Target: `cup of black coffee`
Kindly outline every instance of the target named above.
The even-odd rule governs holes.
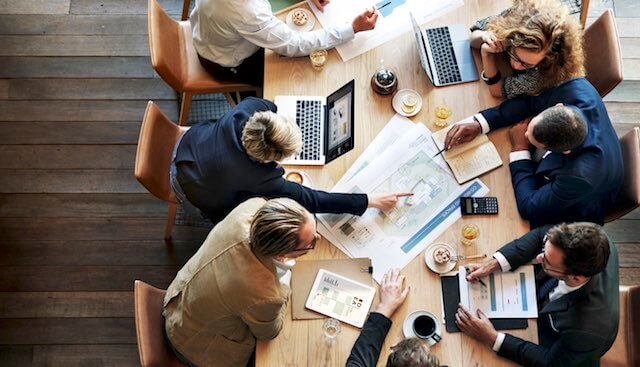
[[[421,315],[415,318],[413,324],[413,330],[416,336],[422,339],[426,340],[430,339],[434,342],[438,342],[441,340],[441,336],[436,332],[437,319],[433,315],[430,314],[426,315]]]

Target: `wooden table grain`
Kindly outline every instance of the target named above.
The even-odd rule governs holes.
[[[449,121],[454,122],[478,112],[482,109],[497,105],[500,101],[490,96],[487,86],[481,81],[451,86],[435,88],[430,83],[420,65],[413,32],[409,32],[385,44],[347,62],[343,62],[335,50],[329,51],[329,58],[323,70],[315,72],[307,57],[295,58],[282,57],[270,51],[266,51],[265,66],[264,97],[271,100],[277,95],[328,95],[350,80],[355,79],[356,148],[351,152],[323,167],[299,167],[310,176],[316,188],[328,190],[337,182],[394,114],[391,104],[392,96],[382,96],[372,92],[369,79],[380,65],[396,70],[400,89],[408,88],[416,90],[424,100],[422,110],[410,119],[416,123],[423,123],[434,132],[434,108],[439,105],[451,106],[453,113]],[[516,206],[508,166],[509,141],[507,131],[503,129],[489,134],[505,163],[502,167],[480,177],[490,190],[489,195],[498,197],[501,212],[496,216],[462,217],[437,239],[449,243],[462,255],[485,253],[490,256],[497,248],[528,231],[528,223],[520,218]],[[344,323],[336,344],[329,346],[324,344],[321,327],[324,319],[292,321],[289,303],[287,321],[278,337],[272,340],[257,342],[256,366],[260,367],[287,366],[343,366],[360,330]],[[383,346],[378,366],[384,366],[391,346],[403,339],[402,324],[407,315],[418,310],[427,310],[442,318],[440,277],[425,266],[422,253],[402,270],[411,288],[408,298],[392,318],[393,324]],[[511,366],[515,364],[497,356],[492,350],[461,333],[448,333],[443,331],[442,341],[431,348],[442,364],[454,367],[481,366]],[[472,25],[479,18],[497,13],[509,5],[509,1],[466,1],[463,7],[422,26],[430,27],[457,23]],[[323,239],[315,249],[301,259],[321,259],[346,258],[345,254]],[[466,247],[460,243],[462,225],[473,222],[479,226],[481,234],[475,244]],[[534,320],[530,320],[528,329],[508,331],[514,335],[537,342],[537,328]],[[479,55],[475,54],[477,64],[480,69]]]

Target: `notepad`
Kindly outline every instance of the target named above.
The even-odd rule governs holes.
[[[488,138],[486,134],[480,134],[470,142],[456,146],[442,153],[444,159],[451,169],[458,183],[462,184],[483,174],[501,166],[503,163],[495,146]],[[436,132],[431,135],[439,151],[444,148],[444,142],[447,133],[454,125]]]
[[[375,296],[375,288],[352,280],[335,273],[320,268],[304,307],[358,327],[362,327],[366,319],[370,307]]]

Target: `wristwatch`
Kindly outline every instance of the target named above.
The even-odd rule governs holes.
[[[501,80],[501,72],[498,70],[496,74],[492,77],[490,78],[486,77],[484,69],[481,74],[481,79],[488,85],[493,85],[497,83]]]

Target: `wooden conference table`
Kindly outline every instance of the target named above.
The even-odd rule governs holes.
[[[379,96],[370,88],[370,79],[383,58],[385,67],[393,68],[397,73],[400,89],[410,88],[419,92],[423,100],[423,108],[411,121],[423,123],[432,131],[436,130],[433,124],[435,106],[443,104],[450,106],[454,110],[449,122],[454,122],[500,102],[491,96],[486,85],[480,81],[452,86],[436,88],[431,85],[420,65],[414,35],[410,32],[347,62],[343,62],[335,50],[330,51],[327,63],[322,71],[314,71],[308,58],[286,58],[267,51],[265,61],[264,97],[271,100],[277,95],[328,95],[350,80],[355,79],[356,146],[353,151],[323,167],[299,167],[310,176],[316,188],[330,190],[395,113],[391,105],[392,96]],[[463,217],[437,239],[450,244],[462,255],[485,253],[490,256],[497,248],[528,231],[528,223],[522,220],[517,211],[508,166],[508,155],[510,148],[507,128],[489,135],[501,154],[504,163],[502,167],[482,176],[481,180],[489,187],[491,196],[497,196],[500,204],[499,216]],[[343,366],[360,331],[344,323],[336,343],[330,347],[324,343],[321,329],[323,319],[292,321],[290,301],[288,315],[280,335],[273,340],[257,342],[257,367],[310,366]],[[402,270],[411,288],[408,298],[392,318],[393,324],[383,346],[378,366],[384,366],[391,346],[403,339],[402,324],[407,315],[418,310],[427,310],[438,316],[442,315],[440,276],[427,269],[422,254]],[[453,367],[476,366],[510,366],[515,364],[497,356],[492,350],[461,333],[448,333],[443,331],[442,340],[430,349],[439,357],[441,364]],[[425,25],[432,26],[460,23],[469,25],[479,18],[497,13],[510,5],[509,1],[467,0],[462,7]],[[325,240],[321,240],[315,249],[299,260],[347,258],[345,254]],[[461,226],[468,223],[478,224],[481,233],[475,244],[466,247],[460,243]],[[537,341],[537,328],[534,320],[530,320],[528,329],[508,331],[527,340]],[[476,54],[476,64],[480,67],[479,55]],[[286,8],[280,16],[286,16]]]

